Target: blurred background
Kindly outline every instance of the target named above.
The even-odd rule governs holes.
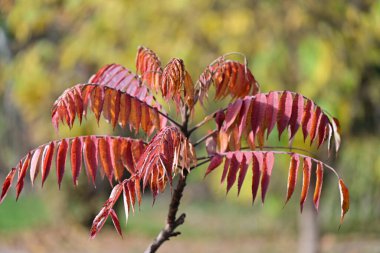
[[[326,157],[325,150],[319,151],[319,157],[338,169],[351,191],[351,208],[343,225],[339,231],[340,201],[336,179],[327,172],[318,217],[309,204],[300,215],[298,203],[300,184],[293,199],[283,208],[286,193],[287,161],[277,160],[265,205],[256,202],[252,208],[248,182],[239,199],[233,191],[226,198],[224,186],[220,186],[218,171],[203,181],[204,167],[192,172],[180,211],[187,212],[186,224],[180,228],[182,235],[164,244],[160,252],[350,252],[380,253],[380,1],[339,0],[333,1],[270,1],[163,0],[159,1],[47,0],[0,0],[0,173],[2,180],[11,168],[31,149],[52,139],[87,134],[125,134],[120,128],[114,131],[102,120],[99,128],[93,119],[86,121],[83,127],[76,125],[72,131],[62,126],[59,134],[55,133],[50,122],[50,109],[55,99],[68,87],[86,80],[102,66],[109,63],[119,63],[135,71],[135,56],[138,45],[144,45],[154,50],[160,57],[164,65],[173,57],[182,58],[195,81],[205,66],[221,55],[230,52],[243,52],[246,56],[251,70],[260,83],[263,92],[287,89],[297,91],[311,98],[341,121],[343,134],[342,149],[336,159]],[[0,252],[141,252],[164,225],[170,193],[162,194],[152,208],[150,194],[145,195],[141,209],[124,228],[124,239],[119,238],[109,222],[95,240],[88,240],[89,226],[109,194],[109,186],[100,182],[96,190],[82,178],[78,189],[74,189],[68,177],[59,192],[54,175],[44,188],[27,186],[18,202],[14,201],[14,191],[0,207]],[[200,120],[204,115],[204,109],[198,108],[193,121]],[[211,102],[206,105],[207,111],[215,111],[216,105]],[[207,126],[197,136],[208,131]],[[123,206],[119,205],[120,218]]]

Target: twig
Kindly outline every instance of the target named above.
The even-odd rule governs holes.
[[[156,252],[159,247],[166,241],[173,237],[180,235],[181,233],[174,230],[179,226],[183,224],[185,220],[186,214],[182,213],[178,218],[176,217],[180,203],[180,201],[183,195],[183,191],[186,185],[187,172],[185,171],[183,177],[180,177],[176,188],[173,193],[168,213],[167,220],[165,227],[161,231],[152,243],[148,247],[144,252],[147,253],[151,253]]]
[[[216,129],[214,130],[210,133],[204,136],[200,139],[196,141],[193,145],[195,147],[200,144],[215,133],[217,131]]]
[[[193,127],[193,128],[188,131],[189,135],[195,131],[209,121],[215,117],[218,112],[222,112],[226,110],[227,110],[227,108],[223,108],[225,109],[218,110],[214,112],[206,117],[200,122]]]

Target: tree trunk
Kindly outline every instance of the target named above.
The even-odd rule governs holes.
[[[300,215],[299,222],[299,228],[298,235],[299,233],[298,252],[301,253],[319,253],[320,251],[319,239],[320,239],[318,219],[317,218],[317,214],[313,206],[312,201],[312,195],[309,191],[309,195],[305,204],[302,215]]]

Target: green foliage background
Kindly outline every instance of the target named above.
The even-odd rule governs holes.
[[[57,137],[50,124],[50,106],[63,90],[77,83],[85,82],[92,73],[105,64],[115,62],[133,69],[137,45],[144,45],[154,50],[165,64],[171,57],[181,57],[195,80],[205,66],[217,57],[228,52],[241,52],[246,55],[251,69],[264,91],[288,89],[297,91],[311,98],[341,120],[343,135],[343,146],[338,158],[330,161],[340,172],[351,190],[352,206],[340,233],[380,233],[380,190],[380,137],[380,1],[231,1],[199,0],[157,1],[47,0],[21,1],[1,0],[0,5],[0,133],[0,162],[2,175],[6,173],[28,149]],[[266,220],[265,224],[256,223],[258,234],[264,230],[275,231],[276,224],[286,224],[285,231],[295,231],[298,208],[296,199],[282,211],[283,200],[285,193],[287,164],[279,161],[277,180],[273,179],[269,199],[264,207],[255,206],[251,211],[248,193],[237,200],[231,195],[227,199],[242,209]],[[47,220],[54,220],[63,213],[74,220],[86,221],[88,215],[98,210],[105,197],[97,197],[85,208],[77,195],[81,193],[67,186],[61,195],[53,190],[48,193],[38,193],[37,199],[55,199],[42,204],[47,211],[54,210],[58,213],[49,214]],[[335,180],[326,181],[321,207],[323,231],[336,233],[339,214],[339,198]],[[72,132],[62,128],[59,137],[91,133],[103,133],[120,134],[120,129],[116,133],[103,123],[99,129],[93,120],[88,120],[84,127],[76,126]],[[219,179],[215,176],[205,182],[211,182],[211,193],[205,200],[191,199],[196,204],[212,201],[224,201],[224,188],[216,186]],[[17,223],[11,224],[2,220],[19,219],[11,207],[7,213],[0,206],[0,230],[6,231]],[[197,172],[192,178],[194,185],[202,185],[202,172]],[[131,223],[132,229],[141,225],[137,214]],[[199,120],[205,115],[200,107],[194,118]],[[215,104],[210,102],[207,110],[214,111]],[[108,192],[107,185],[97,190]],[[24,210],[24,216],[34,215]],[[55,189],[52,181],[49,189]],[[61,208],[69,208],[69,213]]]

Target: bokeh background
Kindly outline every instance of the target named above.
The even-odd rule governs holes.
[[[351,208],[342,227],[338,230],[340,210],[339,195],[335,177],[328,175],[324,185],[319,215],[308,205],[301,216],[296,196],[283,208],[286,189],[287,163],[278,159],[266,202],[263,206],[257,201],[252,208],[248,187],[238,199],[234,192],[225,197],[225,186],[219,186],[217,173],[203,180],[204,167],[193,172],[180,209],[187,213],[186,224],[179,229],[184,234],[164,244],[160,252],[361,252],[380,253],[380,35],[380,1],[337,0],[333,1],[269,1],[163,0],[159,1],[47,0],[0,0],[0,174],[2,179],[27,151],[52,139],[94,133],[125,134],[119,129],[114,131],[102,121],[99,128],[94,120],[87,120],[83,127],[75,126],[71,132],[63,127],[57,135],[50,124],[50,108],[56,98],[67,88],[77,83],[84,82],[103,65],[116,62],[133,70],[137,45],[144,45],[154,50],[165,64],[173,57],[181,57],[195,80],[204,67],[220,55],[230,52],[241,52],[245,54],[251,69],[264,91],[288,89],[298,91],[309,97],[340,119],[343,132],[342,150],[336,159],[327,158],[324,151],[317,154],[339,170],[351,192]],[[100,182],[96,191],[82,178],[78,190],[73,188],[68,177],[60,192],[52,175],[44,188],[27,186],[19,201],[15,202],[11,194],[0,207],[0,252],[141,252],[164,225],[170,194],[162,194],[152,208],[150,195],[146,194],[141,208],[124,229],[124,239],[120,239],[109,223],[95,240],[88,240],[88,230],[92,220],[109,193],[109,186]],[[205,112],[199,107],[194,120],[200,120]],[[214,111],[215,103],[208,103],[207,110]],[[207,126],[199,134],[207,132]]]

